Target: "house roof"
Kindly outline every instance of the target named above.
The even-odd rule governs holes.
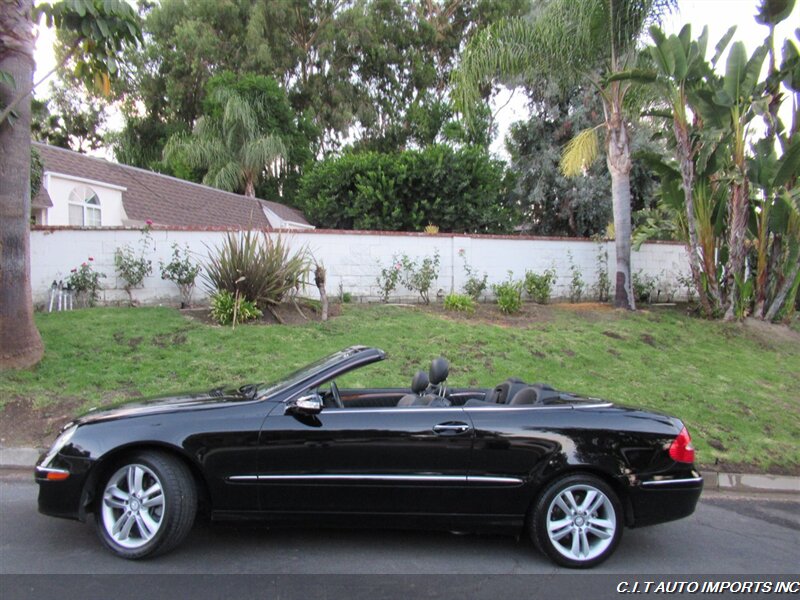
[[[37,194],[31,201],[31,208],[43,209],[53,207],[52,200],[46,188],[42,185],[41,185]]]
[[[187,227],[233,227],[271,229],[270,224],[262,208],[262,203],[282,219],[305,225],[309,225],[301,212],[280,203],[252,198],[150,171],[109,161],[37,142],[32,142],[41,155],[45,171],[107,183],[126,188],[122,195],[125,212],[130,220],[143,222],[149,220],[157,225]]]

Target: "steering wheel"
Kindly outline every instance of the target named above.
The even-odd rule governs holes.
[[[331,380],[330,385],[330,390],[332,398],[336,407],[339,408],[344,408],[339,391],[338,387],[335,381]]]

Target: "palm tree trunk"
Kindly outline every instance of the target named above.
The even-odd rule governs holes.
[[[774,320],[783,306],[790,292],[796,283],[799,276],[800,278],[800,255],[789,276],[785,278],[774,299],[766,313],[763,319],[770,321]]]
[[[729,322],[735,319],[735,312],[736,296],[738,292],[736,288],[735,275],[741,275],[743,270],[746,252],[745,244],[748,222],[748,192],[746,183],[744,179],[742,183],[734,183],[733,186],[729,212],[729,238],[728,242],[729,254],[728,267],[726,277],[726,287],[727,291],[726,308],[724,319]],[[740,174],[745,176],[744,169],[740,169]]]
[[[248,197],[254,198],[256,197],[254,185],[254,178],[251,176],[247,176],[245,182],[245,190],[244,195]]]
[[[630,174],[632,165],[630,157],[630,146],[627,129],[619,111],[610,110],[609,119],[607,123],[607,165],[611,176],[612,188],[612,201],[615,231],[616,269],[614,307],[635,310],[635,304],[632,291],[631,270],[631,207]]]
[[[673,123],[673,128],[677,143],[677,150],[679,156],[688,233],[688,244],[687,249],[693,282],[697,291],[702,310],[707,317],[712,316],[714,312],[705,286],[702,279],[701,256],[703,252],[699,242],[693,193],[694,187],[694,165],[691,145],[686,124],[679,122],[676,117]],[[716,276],[712,273],[707,273],[710,286],[712,279],[716,284]]]
[[[43,345],[33,319],[33,307],[30,280],[30,248],[29,231],[30,209],[30,126],[31,119],[30,100],[19,102],[16,111],[17,118],[12,127],[7,120],[0,124],[0,369],[29,367],[38,363],[43,355]],[[34,67],[33,52],[34,41],[31,18],[32,0],[3,1],[3,14],[0,18],[0,70],[8,72],[14,79],[17,88],[24,89],[32,84]],[[14,100],[14,91],[9,86],[0,84],[0,106],[6,106]]]

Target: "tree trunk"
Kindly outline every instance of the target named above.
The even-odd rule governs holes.
[[[764,319],[770,321],[774,321],[785,302],[789,293],[797,282],[797,278],[800,277],[800,257],[799,257],[789,276],[785,278],[782,285],[776,294],[775,298],[766,313]]]
[[[728,268],[726,275],[726,287],[727,291],[726,308],[724,319],[729,322],[735,319],[735,307],[737,293],[735,275],[742,275],[746,252],[745,244],[748,224],[748,193],[746,179],[741,183],[734,183],[729,208],[729,238],[728,242],[729,252]],[[740,176],[745,177],[744,169],[740,169]]]
[[[38,363],[43,355],[43,345],[33,319],[33,307],[30,280],[30,246],[29,231],[30,209],[30,128],[31,119],[30,100],[26,99],[17,106],[13,127],[8,120],[0,124],[0,369],[29,367]],[[33,52],[34,41],[31,17],[32,0],[3,1],[3,13],[0,17],[0,70],[10,73],[16,83],[17,89],[25,89],[32,85],[34,67]],[[14,89],[0,83],[0,106],[6,106],[14,100]]]
[[[315,271],[315,283],[319,290],[321,303],[321,321],[328,321],[328,299],[326,291],[326,269],[320,264],[318,264]]]
[[[256,198],[254,183],[254,178],[248,175],[245,182],[245,189],[244,196],[252,198]]]
[[[613,111],[607,124],[607,165],[611,176],[612,188],[612,200],[615,231],[616,269],[614,307],[635,310],[635,304],[632,290],[631,271],[631,207],[630,174],[632,165],[630,157],[630,147],[627,129],[619,111]]]
[[[701,256],[705,254],[700,245],[698,235],[693,193],[694,187],[694,165],[691,145],[686,124],[680,122],[676,119],[673,123],[673,128],[677,143],[677,150],[679,156],[688,233],[688,242],[687,249],[692,277],[698,295],[702,310],[707,317],[711,317],[714,311],[705,286],[702,279]],[[707,271],[707,278],[710,287],[712,281],[716,285],[716,278],[715,273]]]

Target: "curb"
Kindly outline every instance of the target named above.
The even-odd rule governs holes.
[[[772,492],[796,494],[800,495],[800,477],[765,474],[745,474],[708,471],[702,472],[705,490],[740,492]],[[44,450],[35,448],[25,447],[4,448],[0,447],[0,469],[32,469]]]

